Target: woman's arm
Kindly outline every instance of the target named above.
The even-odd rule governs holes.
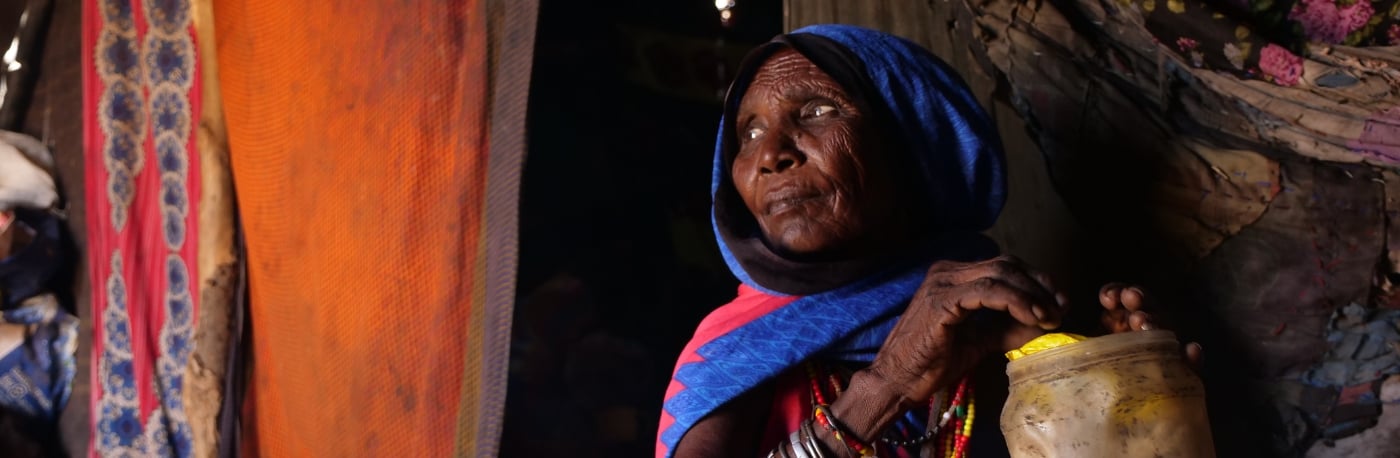
[[[986,355],[1014,348],[1057,325],[1066,303],[1044,276],[1029,270],[1016,258],[1004,257],[976,263],[940,262],[931,267],[924,282],[869,367],[854,374],[845,393],[832,402],[829,412],[844,430],[863,443],[872,443],[891,422],[911,407],[925,403],[938,390],[953,385]],[[773,396],[771,383],[737,398],[697,423],[676,446],[676,458],[750,456],[757,450],[772,450],[784,443],[760,444]],[[856,455],[832,434],[816,426],[815,431],[828,456],[850,457]],[[969,319],[975,311],[984,309],[1000,312],[978,320]]]
[[[941,262],[931,267],[921,287],[885,341],[872,364],[854,375],[846,392],[831,407],[831,411],[845,430],[864,443],[873,443],[890,423],[908,409],[924,403],[936,392],[953,385],[986,355],[1013,349],[1057,325],[1067,306],[1067,299],[1056,290],[1045,275],[1032,271],[1016,258],[1003,257],[975,263]],[[828,433],[822,437],[828,452],[850,457],[850,451]],[[990,313],[974,319],[973,314],[979,310],[1001,313]]]
[[[898,417],[911,406],[901,395],[901,391],[879,376],[868,370],[860,370],[853,375],[844,394],[836,399],[831,406],[831,414],[842,424],[846,431],[865,441],[871,442]],[[853,456],[847,446],[836,439],[833,435],[816,428],[826,451],[837,456]]]

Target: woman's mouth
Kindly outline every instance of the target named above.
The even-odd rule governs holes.
[[[770,217],[796,209],[806,203],[820,198],[821,194],[817,190],[792,187],[785,187],[769,193],[766,199],[766,204],[765,208],[766,212]]]

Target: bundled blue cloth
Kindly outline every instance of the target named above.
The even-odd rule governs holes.
[[[725,261],[742,283],[739,298],[709,315],[681,355],[667,393],[658,434],[657,457],[671,457],[678,442],[696,422],[744,392],[813,357],[869,363],[922,281],[928,268],[934,261],[986,259],[996,253],[996,246],[979,234],[996,220],[1006,197],[1004,158],[995,126],[962,80],[947,65],[917,44],[882,32],[844,25],[820,25],[803,28],[758,48],[745,61],[726,98],[714,159],[712,221]],[[866,154],[894,154],[892,176],[911,169],[922,195],[906,197],[924,205],[906,210],[926,213],[934,223],[923,245],[911,248],[901,257],[812,262],[787,259],[769,249],[734,187],[729,171],[735,152],[734,118],[741,99],[757,69],[773,53],[786,47],[798,51],[839,83],[852,99],[872,109],[904,146],[898,151],[862,152]]]
[[[33,229],[33,240],[0,262],[0,322],[24,327],[25,335],[18,347],[0,355],[0,409],[30,420],[29,424],[38,430],[51,430],[56,427],[58,417],[69,398],[75,373],[75,352],[79,320],[61,307],[56,296],[43,290],[63,260],[58,218],[42,211],[21,209],[16,211],[17,224]]]

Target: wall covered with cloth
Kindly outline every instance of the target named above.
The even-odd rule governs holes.
[[[246,249],[249,286],[250,355],[241,445],[243,456],[346,456],[414,454],[437,456],[494,454],[499,437],[515,276],[517,187],[524,150],[524,108],[534,37],[535,3],[482,0],[407,3],[318,1],[230,0],[214,4],[219,73],[233,174]]]
[[[193,56],[193,68],[179,59],[156,61],[174,48],[158,46],[160,37],[147,33],[152,24],[139,17],[126,24],[99,24],[108,18],[127,14],[119,9],[104,17],[101,7],[140,8],[135,2],[114,2],[98,5],[82,0],[28,0],[8,3],[0,11],[0,36],[15,49],[5,56],[6,99],[0,123],[27,134],[53,154],[49,167],[60,195],[49,212],[60,223],[56,234],[58,254],[38,271],[52,272],[53,297],[64,311],[78,316],[77,354],[70,386],[56,387],[73,392],[56,424],[61,445],[68,456],[116,452],[122,448],[93,448],[92,433],[102,419],[90,415],[90,408],[103,400],[92,398],[91,383],[112,374],[93,373],[89,365],[112,355],[100,346],[96,355],[90,352],[95,311],[99,318],[110,311],[105,303],[91,303],[87,239],[89,229],[100,242],[94,250],[128,250],[140,256],[165,256],[165,250],[147,249],[143,242],[127,242],[163,232],[167,228],[146,214],[138,216],[143,222],[116,236],[109,220],[89,227],[90,218],[103,218],[100,214],[88,215],[89,166],[107,170],[110,150],[100,142],[113,117],[138,121],[133,137],[153,141],[173,134],[167,130],[152,130],[150,109],[139,113],[97,112],[104,100],[111,101],[126,85],[109,92],[110,75],[98,76],[103,71],[129,72],[131,63],[200,74],[206,84],[211,74],[193,69],[209,65],[209,60]],[[226,151],[199,146],[184,153],[204,156],[190,173],[202,175],[197,197],[198,221],[186,229],[196,232],[186,242],[199,244],[198,260],[204,264],[190,272],[191,290],[201,296],[199,312],[193,316],[194,341],[212,341],[195,345],[184,379],[169,386],[154,385],[146,394],[164,400],[180,396],[192,430],[198,425],[217,426],[214,417],[220,407],[218,392],[189,395],[188,385],[222,384],[221,375],[208,370],[197,350],[221,352],[221,336],[211,339],[198,328],[227,326],[226,320],[201,320],[227,312],[229,267],[233,263],[231,194],[228,190]],[[98,40],[104,32],[133,38],[139,35],[154,41],[127,56],[100,53],[115,48]],[[214,434],[194,435],[194,449],[164,447],[172,453],[208,456],[213,452]],[[143,434],[158,434],[170,441],[189,439],[151,431],[152,422],[122,422],[119,427],[140,429]],[[152,94],[170,91],[154,88],[163,84],[163,79],[140,80],[143,104]],[[145,326],[164,317],[159,313],[127,313],[124,319]],[[139,161],[152,161],[155,153],[171,161],[179,155],[168,150],[157,153],[142,143]],[[209,123],[206,119],[199,130],[188,133],[202,145]],[[157,5],[163,11],[197,7],[180,3]],[[127,364],[114,364],[107,368],[126,378]],[[150,197],[140,197],[133,207],[150,208]],[[217,104],[198,103],[205,112],[222,110]],[[163,348],[131,359],[159,358]],[[158,167],[144,175],[137,165],[137,176],[164,174]],[[156,416],[155,410],[169,410],[169,404],[152,408],[147,415]],[[130,448],[152,447],[148,441],[144,444],[127,443]],[[25,457],[24,447],[5,449]],[[99,70],[99,63],[123,68]],[[29,439],[46,441],[42,433]],[[218,88],[204,85],[204,93]],[[6,309],[7,316],[21,311]],[[34,273],[33,266],[20,268]]]

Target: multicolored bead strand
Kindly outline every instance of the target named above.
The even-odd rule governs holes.
[[[814,406],[814,416],[817,423],[845,444],[850,450],[863,457],[875,457],[876,453],[873,444],[866,444],[861,442],[852,435],[842,429],[829,413],[829,406],[825,405]]]
[[[953,403],[954,418],[948,428],[944,429],[943,440],[942,438],[943,451],[942,455],[946,458],[962,458],[966,457],[968,447],[975,415],[975,400],[971,387],[965,378],[958,386]],[[961,402],[965,397],[967,401],[965,405]]]
[[[910,424],[897,423],[894,431],[887,430],[878,440],[898,450],[933,440],[939,455],[948,458],[962,458],[966,456],[975,411],[970,383],[965,377],[950,394],[946,390],[929,399],[929,416],[920,427],[917,417],[909,415],[899,420]],[[810,379],[814,423],[831,433],[852,452],[861,457],[876,456],[878,443],[864,443],[845,430],[836,418],[830,413],[830,402],[843,394],[843,382],[835,370],[822,374],[814,363],[809,362],[806,367]],[[829,383],[834,396],[829,400],[823,387],[823,378]],[[923,435],[912,438],[907,437],[920,429],[925,431]],[[891,434],[900,435],[904,438],[889,438]]]
[[[975,400],[969,387],[968,401],[966,417],[964,421],[963,427],[959,433],[957,440],[957,445],[954,454],[951,458],[960,458],[966,456],[966,453],[971,434],[971,430],[975,416]]]

